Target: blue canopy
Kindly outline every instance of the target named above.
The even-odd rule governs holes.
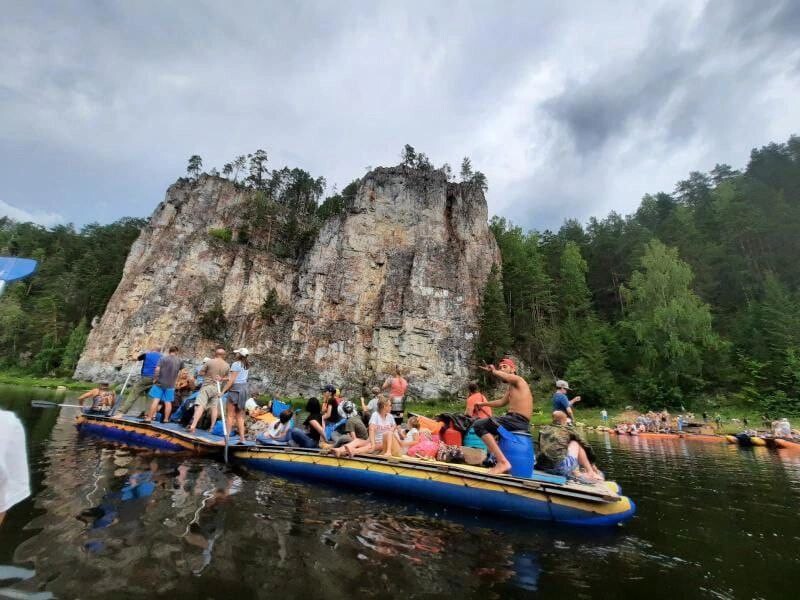
[[[0,280],[9,283],[22,279],[32,274],[37,269],[37,261],[32,259],[12,257],[0,257]]]

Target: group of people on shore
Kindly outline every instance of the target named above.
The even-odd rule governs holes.
[[[360,399],[360,412],[354,402],[344,398],[333,384],[322,387],[321,399],[309,398],[305,405],[305,419],[297,424],[295,411],[278,399],[263,408],[248,394],[249,350],[243,347],[233,351],[230,364],[227,351],[222,345],[214,348],[213,356],[204,360],[193,375],[178,358],[179,348],[172,346],[165,355],[154,348],[133,357],[142,363],[141,376],[125,399],[118,399],[106,383],[81,396],[81,400],[92,399],[93,410],[106,410],[114,417],[121,418],[145,392],[151,403],[140,419],[150,423],[160,411],[167,422],[186,393],[196,392],[191,408],[191,419],[184,419],[187,432],[193,433],[202,425],[212,432],[220,416],[221,398],[224,402],[227,433],[238,436],[239,444],[249,437],[260,443],[322,449],[339,457],[373,453],[386,456],[417,455],[414,449],[421,445],[435,443],[439,432],[420,425],[419,417],[413,416],[404,424],[404,399],[409,385],[399,367],[379,386],[373,387],[371,400]],[[506,386],[501,398],[490,401],[480,391],[476,382],[470,384],[465,411],[471,433],[479,439],[494,460],[489,472],[495,474],[507,473],[513,467],[496,441],[500,430],[530,434],[533,395],[526,380],[517,374],[516,364],[509,358],[503,358],[497,365],[485,365],[480,368]],[[602,480],[602,474],[594,465],[594,456],[589,445],[574,427],[573,407],[581,397],[568,398],[569,384],[559,379],[553,399],[553,424],[540,429],[536,461],[540,469],[589,481]],[[505,415],[493,415],[493,409],[508,407]]]

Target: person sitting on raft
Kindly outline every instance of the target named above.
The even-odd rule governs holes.
[[[372,389],[372,397],[369,402],[365,405],[363,396],[361,399],[361,404],[364,422],[368,423],[370,418],[373,413],[377,412],[378,404],[381,391],[380,387],[374,386]]]
[[[539,433],[539,452],[536,457],[536,468],[543,471],[567,477],[582,478],[590,482],[603,481],[604,475],[593,465],[594,457],[591,447],[575,428],[568,424],[568,415],[561,411],[553,411],[553,425],[542,427]],[[579,475],[579,469],[583,471],[583,475]]]
[[[278,420],[267,407],[260,407],[253,398],[249,398],[245,405],[246,421],[245,425],[248,437],[252,439],[269,428],[274,422]]]
[[[337,423],[341,420],[341,416],[338,411],[339,403],[337,389],[332,385],[329,384],[323,387],[322,418],[321,426],[322,428],[322,437],[325,438],[324,430],[327,424]]]
[[[338,410],[342,418],[338,426],[334,428],[331,440],[335,447],[340,447],[356,439],[368,440],[368,430],[356,410],[355,404],[351,401],[345,400],[339,406]]]
[[[264,433],[258,436],[258,441],[265,444],[272,445],[286,445],[291,438],[291,423],[294,413],[291,409],[286,409],[279,414],[278,419],[271,424]]]
[[[465,414],[473,418],[492,417],[492,410],[485,395],[481,393],[477,382],[473,381],[468,384],[468,396],[466,401]],[[476,404],[480,403],[483,405],[479,408],[476,408]]]
[[[390,456],[392,447],[391,438],[396,425],[393,415],[390,413],[391,403],[388,398],[381,398],[378,405],[378,411],[371,416],[369,426],[369,436],[368,440],[356,439],[333,451],[336,456],[341,457],[346,454],[352,457],[359,454],[376,453],[381,452],[386,456]]]
[[[389,452],[394,456],[407,455],[408,449],[416,444],[420,442],[419,417],[413,416],[408,419],[408,430],[404,432],[401,428],[397,428],[391,438],[392,446]]]
[[[109,388],[109,382],[100,382],[98,387],[88,391],[77,398],[82,408],[85,399],[91,399],[92,402],[88,410],[96,412],[108,412],[114,406],[116,398],[115,392]]]
[[[516,364],[509,358],[503,358],[499,364],[499,369],[492,365],[485,365],[480,368],[501,380],[508,386],[504,395],[501,399],[489,402],[479,402],[474,405],[477,409],[487,406],[495,408],[508,405],[508,411],[506,415],[498,417],[492,417],[476,420],[473,425],[475,432],[485,443],[489,451],[495,456],[496,464],[489,472],[493,474],[500,474],[508,472],[511,468],[510,463],[500,449],[495,438],[501,425],[509,432],[516,431],[529,432],[533,405],[533,397],[528,383],[521,377],[516,374]]]
[[[322,416],[320,403],[317,398],[313,397],[306,402],[305,410],[308,414],[301,428],[296,427],[291,430],[290,437],[292,444],[304,448],[317,448],[321,437],[324,437],[324,430],[321,426]]]

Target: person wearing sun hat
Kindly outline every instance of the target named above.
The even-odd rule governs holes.
[[[511,464],[500,449],[495,437],[500,426],[510,432],[517,431],[529,432],[533,405],[533,396],[529,386],[525,379],[516,374],[516,365],[511,358],[505,357],[499,363],[499,369],[492,364],[479,367],[508,385],[506,391],[501,399],[489,402],[479,402],[474,405],[475,409],[479,409],[484,406],[495,408],[508,405],[508,410],[506,414],[498,417],[494,416],[475,421],[473,425],[475,433],[483,440],[489,450],[496,458],[496,465],[489,472],[493,474],[500,474],[508,472],[511,468]]]
[[[558,411],[562,412],[567,415],[567,416],[570,421],[574,421],[573,405],[581,400],[581,396],[576,396],[571,400],[568,398],[567,393],[570,389],[568,382],[564,380],[557,380],[555,384],[556,390],[552,400],[553,408],[554,413]]]

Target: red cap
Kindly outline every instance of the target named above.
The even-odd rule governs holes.
[[[504,358],[499,362],[499,366],[506,365],[510,366],[512,369],[516,370],[516,366],[513,360],[509,358]]]

